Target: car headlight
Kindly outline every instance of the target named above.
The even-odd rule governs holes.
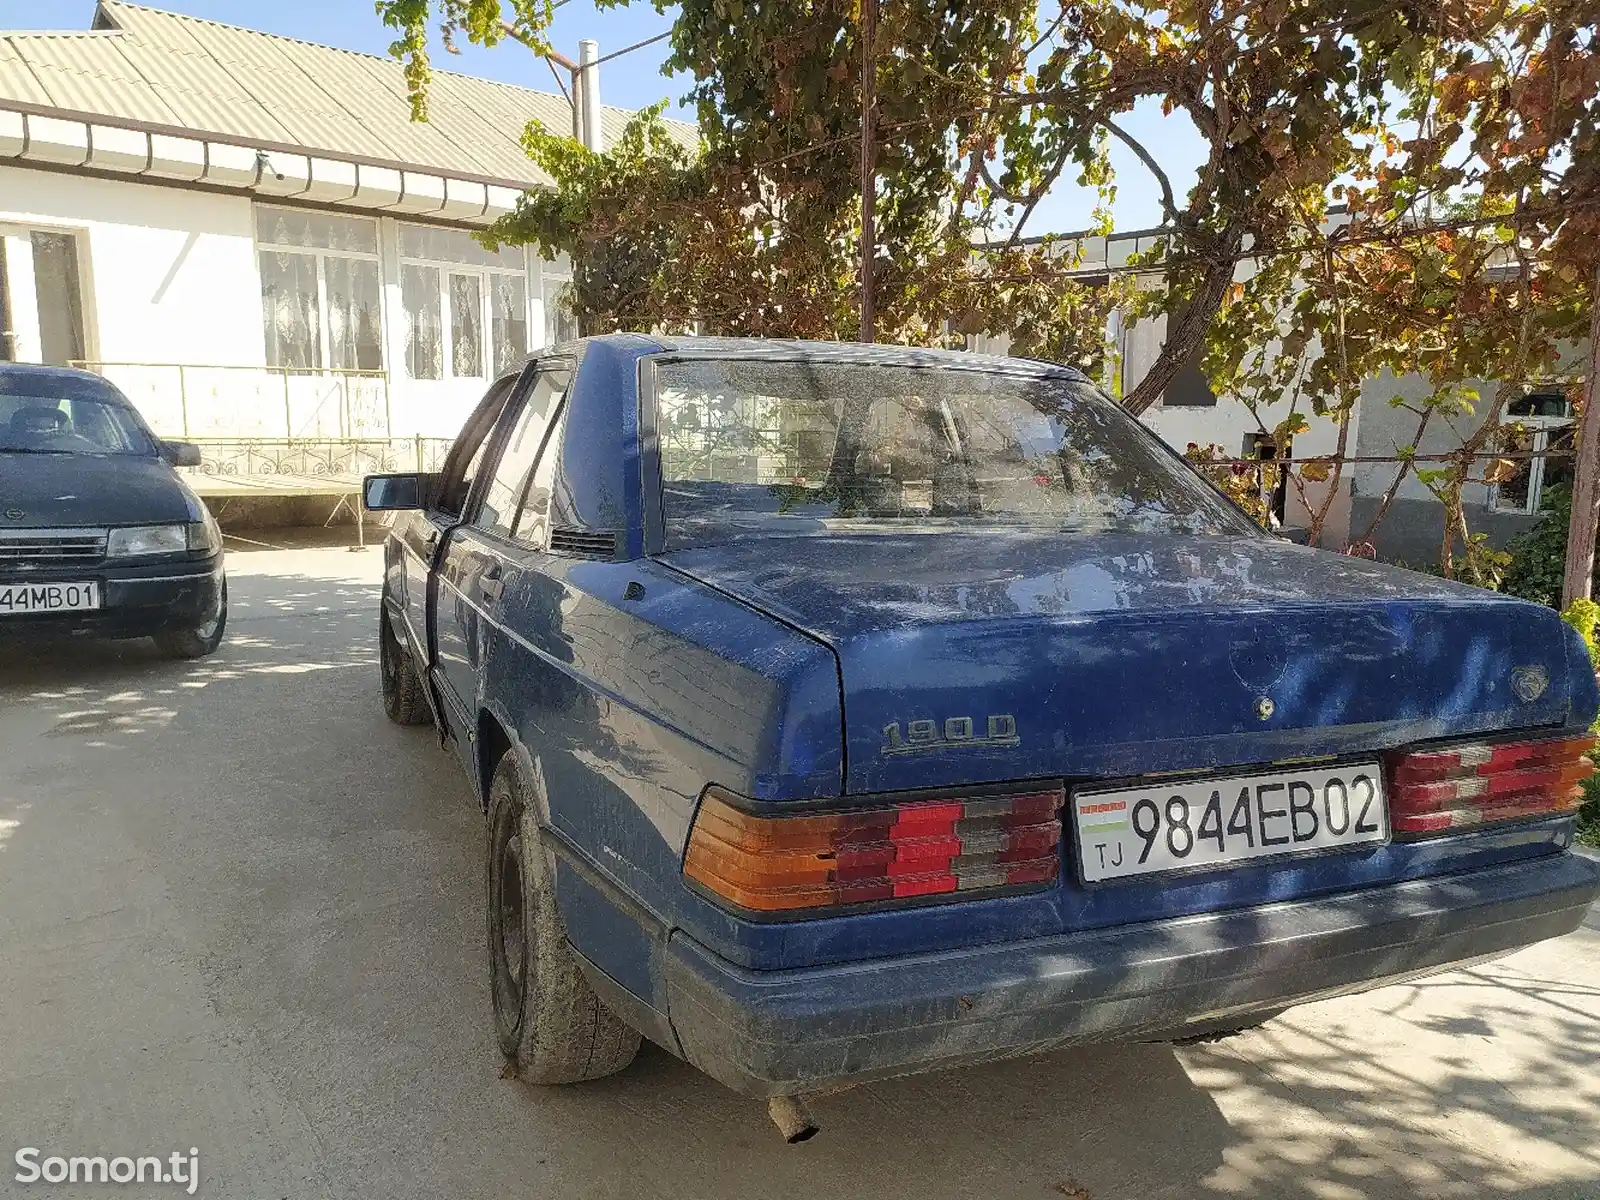
[[[184,524],[113,528],[109,531],[106,549],[107,557],[126,557],[177,554],[187,553],[190,545],[189,526]]]
[[[191,555],[209,557],[219,552],[222,547],[222,538],[219,527],[213,515],[208,510],[203,510],[203,520],[187,524],[187,547]]]

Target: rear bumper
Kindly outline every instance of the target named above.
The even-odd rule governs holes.
[[[1182,1035],[1297,1004],[1376,987],[1500,954],[1574,930],[1600,892],[1600,864],[1561,852],[1532,862],[1315,899],[1030,941],[814,969],[758,972],[732,965],[680,931],[669,942],[666,976],[671,1025],[689,1061],[736,1090],[758,1096],[798,1093],[1083,1043]]]
[[[219,610],[224,577],[223,557],[219,554],[211,560],[111,567],[101,565],[75,571],[0,576],[0,583],[46,584],[68,578],[75,581],[94,580],[101,584],[102,606],[99,610],[18,616],[0,616],[0,642],[45,642],[69,638],[131,638],[196,628],[210,621]]]

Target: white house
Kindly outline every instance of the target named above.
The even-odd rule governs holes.
[[[484,250],[469,235],[512,208],[521,191],[552,185],[518,144],[530,117],[608,144],[632,113],[599,105],[594,69],[582,73],[592,119],[577,122],[565,97],[448,73],[435,75],[428,124],[412,122],[399,63],[109,0],[102,0],[89,31],[0,34],[0,357],[86,365],[119,382],[162,434],[196,439],[451,437],[498,368],[573,332],[559,302],[569,269],[529,249]]]
[[[1371,544],[1379,557],[1419,565],[1437,562],[1444,530],[1444,507],[1412,469],[1402,470],[1401,455],[1414,445],[1419,455],[1445,455],[1456,451],[1483,425],[1483,414],[1435,415],[1418,438],[1419,402],[1430,390],[1422,377],[1384,374],[1365,381],[1349,423],[1345,453],[1357,459],[1344,470],[1324,525],[1322,544],[1335,549],[1351,542]],[[1486,453],[1512,452],[1512,468],[1499,483],[1468,483],[1462,495],[1469,528],[1499,546],[1534,525],[1548,487],[1571,483],[1574,419],[1568,384],[1581,376],[1588,345],[1567,346],[1555,376],[1514,381],[1521,393],[1508,404]],[[1213,395],[1196,363],[1188,363],[1141,419],[1179,452],[1191,444],[1218,447],[1226,457],[1266,459],[1273,452],[1266,434],[1289,414],[1288,400],[1262,406],[1257,414],[1233,397]],[[1164,230],[1154,229],[1111,234],[1066,236],[1054,252],[1078,258],[1074,274],[1089,283],[1128,268],[1132,256],[1150,251]],[[1109,332],[1118,378],[1107,381],[1124,395],[1136,387],[1160,353],[1166,334],[1165,317],[1124,324],[1114,316]],[[1306,413],[1310,429],[1294,437],[1288,452],[1299,459],[1337,454],[1338,425]],[[1310,517],[1296,492],[1280,482],[1273,506],[1280,523],[1288,530],[1309,525]],[[1502,381],[1473,379],[1465,384],[1480,393],[1479,409],[1488,408]],[[973,349],[1005,353],[1006,339],[970,339]],[[1318,507],[1326,499],[1328,484],[1306,484],[1307,501]],[[1235,280],[1246,280],[1255,267],[1248,259],[1236,266]],[[1398,478],[1395,494],[1385,508],[1385,497]],[[1482,478],[1482,463],[1472,476]]]

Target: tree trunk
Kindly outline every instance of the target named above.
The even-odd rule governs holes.
[[[1243,229],[1231,231],[1216,240],[1216,257],[1210,261],[1182,319],[1168,329],[1168,335],[1157,358],[1144,377],[1124,399],[1124,406],[1134,414],[1142,413],[1153,405],[1202,343],[1233,282],[1233,276],[1243,238]]]
[[[876,341],[874,301],[875,207],[876,178],[875,173],[875,46],[878,0],[862,0],[862,93],[863,103],[861,141],[860,333],[859,340],[868,344]]]
[[[1575,447],[1573,496],[1565,562],[1562,603],[1563,609],[1578,599],[1591,599],[1596,539],[1600,526],[1600,382],[1596,381],[1600,373],[1600,267],[1597,267],[1591,297],[1591,318],[1588,361],[1583,391],[1583,410]]]

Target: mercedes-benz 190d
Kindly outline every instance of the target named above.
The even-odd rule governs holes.
[[[380,622],[383,698],[393,720],[434,724],[465,765],[486,813],[487,961],[499,1045],[532,1083],[576,1082],[620,1070],[645,1036],[737,1090],[764,1099],[790,1139],[815,1131],[805,1097],[862,1081],[1086,1042],[1207,1036],[1248,1027],[1295,1004],[1389,984],[1502,953],[1573,930],[1600,890],[1600,866],[1570,853],[1599,697],[1584,643],[1550,610],[1439,579],[1292,544],[1263,532],[1075,369],[1027,361],[882,347],[611,335],[552,349],[494,383],[437,474],[369,477],[367,507],[401,511],[388,540]]]

